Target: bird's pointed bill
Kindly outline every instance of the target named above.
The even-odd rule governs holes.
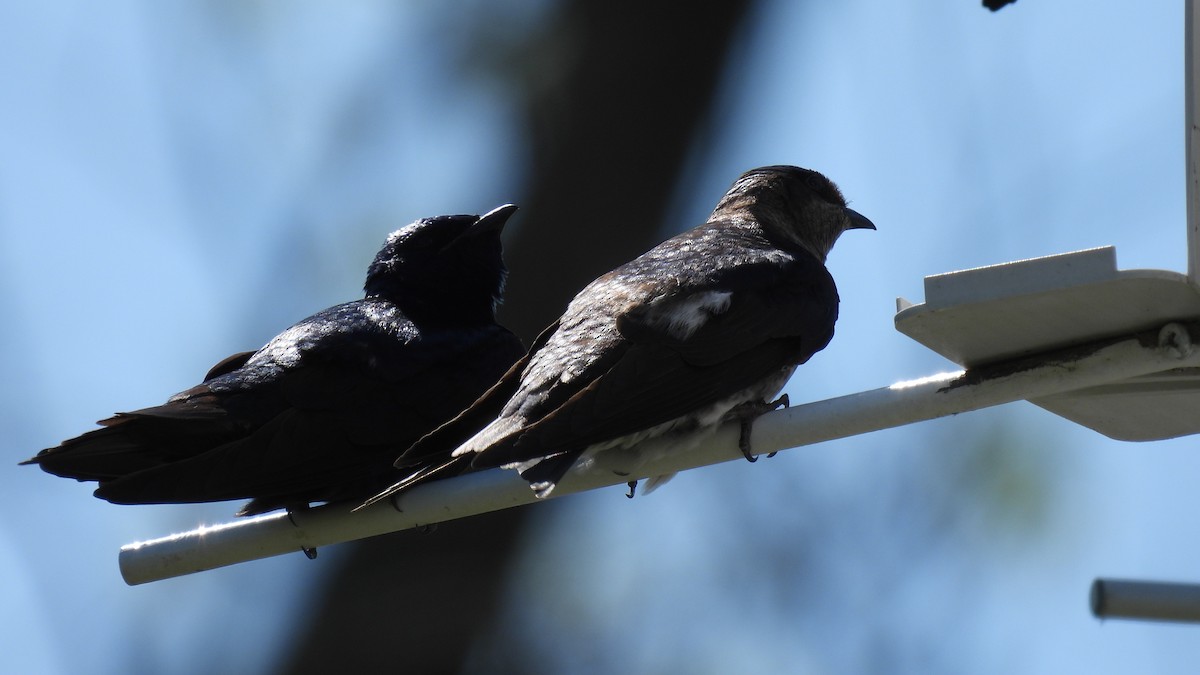
[[[846,213],[849,216],[851,224],[851,229],[868,229],[875,230],[877,229],[873,222],[858,212],[848,207],[844,209]]]

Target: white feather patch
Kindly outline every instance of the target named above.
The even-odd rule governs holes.
[[[654,325],[664,328],[673,337],[680,340],[686,340],[708,321],[710,317],[721,314],[729,308],[732,293],[727,291],[710,291],[689,296],[681,301],[668,296],[651,305],[663,304],[662,308],[654,307],[658,311],[650,315],[650,320]]]

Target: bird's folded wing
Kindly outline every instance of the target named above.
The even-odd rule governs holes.
[[[837,318],[838,298],[832,278],[822,264],[804,257],[786,268],[773,268],[765,265],[737,268],[706,290],[687,289],[636,308],[618,317],[617,326],[622,335],[637,345],[659,345],[675,351],[690,364],[701,366],[716,364],[751,350],[772,339],[803,338],[815,352],[824,347],[832,335],[832,327]],[[696,298],[709,298],[706,303]]]

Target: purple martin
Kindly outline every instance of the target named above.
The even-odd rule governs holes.
[[[94,496],[119,504],[186,503],[250,499],[237,515],[252,515],[280,508],[303,508],[312,502],[366,498],[403,476],[392,465],[402,450],[465,408],[498,379],[525,351],[519,339],[494,320],[506,276],[499,233],[517,207],[506,204],[482,216],[456,215],[422,219],[392,233],[368,269],[364,298],[326,309],[290,327],[255,352],[236,354],[217,364],[198,385],[171,397],[164,405],[114,415],[98,423],[103,427],[43,451],[28,461],[55,475],[100,483]]]
[[[590,283],[571,302],[563,315],[538,337],[527,354],[475,404],[406,451],[396,463],[411,475],[367,502],[372,503],[429,478],[470,468],[515,467],[539,497],[548,496],[571,465],[611,448],[625,448],[652,436],[709,429],[729,419],[742,421],[742,451],[750,460],[749,431],[752,419],[787,400],[771,401],[798,367],[831,341],[840,303],[834,282],[823,263],[842,231],[857,228],[876,229],[869,220],[848,207],[839,189],[819,172],[789,166],[770,166],[750,170],[737,179],[704,224],[670,239]],[[445,447],[457,447],[448,458]]]

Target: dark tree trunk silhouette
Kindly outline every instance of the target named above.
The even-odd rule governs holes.
[[[592,278],[645,250],[662,238],[660,227],[690,147],[708,119],[724,62],[751,3],[745,0],[673,7],[591,0],[564,2],[532,43],[521,48],[530,68],[507,71],[523,94],[531,163],[519,214],[506,241],[505,255],[511,275],[500,320],[527,342],[562,311],[567,301]],[[294,647],[279,672],[292,674],[342,672],[457,672],[476,635],[488,628],[501,598],[509,566],[530,509],[516,509],[446,524],[427,535],[409,531],[355,544],[296,630]],[[533,508],[556,508],[553,501]]]
[[[665,238],[660,230],[681,169],[696,136],[708,120],[723,64],[751,3],[743,1],[689,6],[682,16],[676,7],[583,0],[569,3],[556,25],[547,27],[548,43],[573,39],[566,47],[530,46],[530,62],[540,53],[567,60],[572,66],[547,82],[539,79],[528,91],[526,120],[532,145],[532,167],[519,223],[507,244],[505,253],[511,272],[501,321],[528,341],[560,313],[572,296],[596,276],[632,258]]]

